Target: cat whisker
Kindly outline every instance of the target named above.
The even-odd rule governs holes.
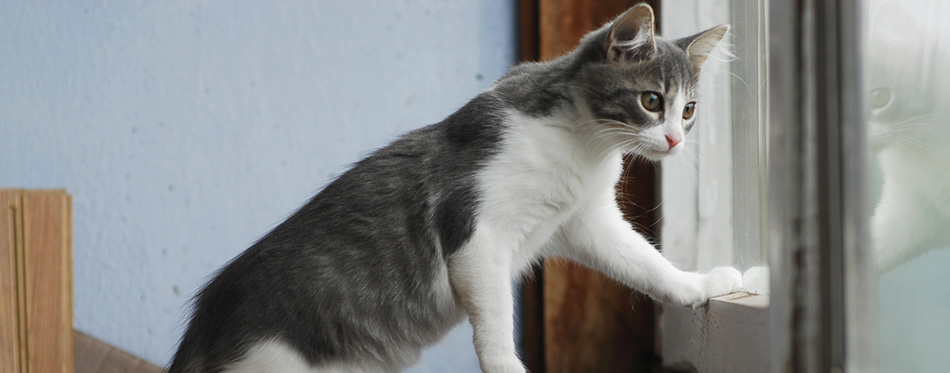
[[[698,168],[694,165],[698,164],[699,158],[698,153],[693,149],[687,146],[683,146],[681,152],[682,155],[678,159],[681,163],[689,168],[693,171],[695,175],[698,175]],[[684,159],[684,157],[688,157],[688,159]]]
[[[709,151],[710,149],[707,145],[697,140],[692,140],[686,139],[688,140],[684,140],[684,145],[687,144],[695,144],[699,147],[702,147],[704,150]]]
[[[882,135],[889,136],[906,136],[907,132],[913,134],[913,132],[930,127],[916,124],[904,124],[889,128],[885,131],[882,131]],[[912,135],[907,137],[913,137]]]
[[[637,130],[637,128],[627,123],[621,121],[610,119],[594,119],[590,121],[588,122],[590,122],[598,124],[611,124],[626,128],[633,130]]]
[[[690,156],[693,163],[698,163],[699,159],[699,156],[698,151],[686,145],[694,143],[695,142],[685,142],[683,147],[682,147],[684,154],[688,154]],[[700,145],[702,145],[698,143],[694,144]]]
[[[739,75],[731,71],[728,71],[727,74],[733,78],[737,79],[738,81],[742,83],[742,87],[743,86],[750,97],[755,97],[756,93],[752,90],[751,86]]]
[[[576,123],[580,127],[581,127],[593,124],[602,125],[609,125],[613,126],[601,129],[600,132],[607,130],[614,130],[619,128],[624,130],[637,132],[639,130],[637,128],[629,124],[620,121],[609,119],[591,119]]]
[[[644,212],[647,213],[651,213],[657,210],[661,207],[662,203],[662,200],[661,202],[657,204],[657,205],[650,209]]]
[[[662,220],[662,216],[652,222],[648,225],[638,222],[638,220],[645,215],[653,213],[663,206],[661,201],[651,208],[648,209],[637,203],[632,199],[635,195],[626,191],[625,188],[620,188],[617,192],[618,199],[623,203],[634,207],[642,211],[635,215],[632,215],[628,222],[639,231],[652,231],[655,226]],[[627,180],[629,174],[634,172],[633,169],[634,168],[641,164],[636,161],[629,162],[624,170],[623,175],[621,180]]]
[[[626,153],[633,157],[637,158],[643,156],[639,153],[642,149],[643,145],[638,143],[639,144],[635,144],[633,148],[628,152]]]
[[[590,146],[596,142],[600,142],[596,145],[602,145],[612,140],[616,140],[620,135],[635,136],[635,135],[626,130],[618,128],[607,128],[599,131],[586,142],[585,146]],[[611,145],[598,156],[598,158],[605,156],[608,153],[617,145]]]
[[[617,144],[616,146],[601,154],[601,157],[605,157],[608,154],[615,151],[619,151],[623,152],[623,149],[626,148],[632,144],[635,144],[637,141],[636,137],[632,139],[626,140],[622,142]]]
[[[610,154],[619,151],[622,146],[625,142],[621,142],[623,143],[611,144],[600,150],[600,152],[596,154],[595,159],[605,159]]]
[[[918,121],[930,118],[933,116],[929,114],[923,114],[925,115],[920,115],[907,118],[898,122],[893,124],[898,126],[906,124],[913,122],[919,125],[924,126],[930,126],[922,123]]]
[[[902,146],[909,151],[916,152],[919,158],[924,158],[916,151],[920,151],[924,153],[923,155],[934,157],[938,157],[935,151],[929,147],[927,143],[923,140],[915,137],[907,136],[899,136],[895,137],[899,140],[899,142]],[[913,146],[913,149],[910,147]]]
[[[683,164],[692,170],[694,174],[698,176],[699,173],[697,168],[692,164],[683,160],[681,160],[682,164]]]

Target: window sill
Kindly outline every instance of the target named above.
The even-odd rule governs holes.
[[[746,307],[762,309],[767,309],[769,305],[769,295],[759,294],[744,291],[740,291],[735,293],[730,294],[710,299],[709,303],[707,307],[712,311],[721,310],[734,307]]]
[[[763,372],[769,370],[768,315],[769,296],[745,292],[739,292],[711,299],[705,306],[694,309],[670,306],[662,306],[660,312],[660,345],[664,368],[672,371],[729,372]]]

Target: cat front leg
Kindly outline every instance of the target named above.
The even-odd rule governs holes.
[[[579,214],[562,227],[558,233],[559,253],[640,291],[664,303],[694,307],[705,303],[709,298],[724,295],[739,290],[742,285],[742,278],[739,271],[731,267],[719,267],[707,273],[696,273],[679,270],[656,250],[644,237],[635,231],[624,219],[611,194],[603,203]]]
[[[455,295],[467,314],[474,331],[474,344],[482,371],[492,373],[525,372],[525,368],[516,354],[514,341],[513,296],[511,277],[511,256],[514,248],[505,247],[505,242],[495,242],[484,229],[477,229],[471,239],[465,246],[452,256],[449,262],[449,275]]]

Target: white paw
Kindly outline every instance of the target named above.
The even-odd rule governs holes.
[[[704,275],[703,286],[707,299],[731,293],[740,290],[742,286],[742,274],[736,269],[732,267],[718,267]]]
[[[708,299],[738,291],[742,285],[742,277],[737,269],[730,267],[719,267],[705,274],[686,272],[681,273],[677,282],[668,287],[665,294],[660,294],[656,299],[666,303],[682,306],[696,307],[705,304]]]
[[[742,280],[743,289],[751,293],[760,294],[769,294],[769,283],[770,279],[769,268],[766,266],[756,266],[748,269],[743,273]]]
[[[491,357],[480,359],[480,364],[483,372],[488,373],[524,373],[526,371],[521,361],[515,356],[509,356],[505,357]]]
[[[703,286],[705,275],[689,272],[683,272],[678,275],[676,279],[665,286],[662,292],[654,295],[654,298],[662,302],[675,305],[695,307],[705,302],[707,298]]]

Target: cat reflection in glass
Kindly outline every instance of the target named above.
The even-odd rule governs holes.
[[[950,122],[950,75],[946,45],[941,48],[938,30],[928,29],[925,23],[915,20],[900,3],[891,2],[878,8],[872,22],[866,50],[867,66],[866,73],[869,144],[880,165],[883,187],[872,217],[871,232],[878,272],[886,272],[930,250],[950,246]],[[945,29],[944,37],[950,35]]]
[[[566,257],[599,271],[664,303],[692,307],[741,288],[741,274],[727,266],[703,274],[678,270],[624,220],[614,198],[624,153],[656,161],[680,150],[685,135],[695,124],[701,66],[729,28],[722,25],[682,39],[666,40],[654,35],[654,11],[647,5],[637,5],[604,27],[589,33],[575,50],[551,62],[519,64],[484,92],[439,123],[410,132],[362,160],[322,190],[295,213],[220,270],[195,298],[194,311],[169,372],[397,371],[416,363],[423,347],[434,344],[465,317],[473,325],[475,350],[485,372],[524,372],[514,346],[512,281],[544,256]]]

